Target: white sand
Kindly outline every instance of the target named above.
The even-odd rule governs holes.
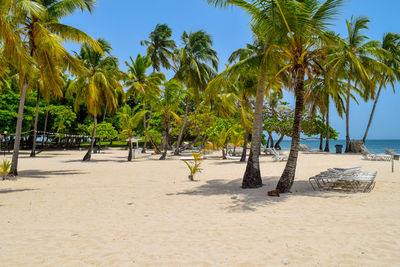
[[[359,155],[300,154],[297,177],[292,193],[278,198],[267,197],[267,191],[273,190],[286,163],[275,163],[268,157],[263,157],[261,162],[264,187],[256,190],[241,190],[240,186],[245,165],[229,160],[206,160],[203,164],[203,173],[197,176],[198,182],[188,182],[186,165],[175,158],[160,162],[154,157],[149,160],[126,161],[127,151],[114,149],[93,156],[93,162],[81,163],[84,152],[75,151],[45,152],[33,160],[24,155],[20,159],[20,178],[15,181],[0,181],[0,266],[280,266],[285,258],[293,266],[400,266],[400,164],[396,161],[395,174],[391,173],[391,163],[363,161]],[[348,167],[362,166],[364,170],[378,170],[376,188],[369,194],[352,194],[333,192],[313,192],[308,183],[309,177],[330,167]]]

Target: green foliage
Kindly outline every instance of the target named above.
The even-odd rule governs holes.
[[[202,171],[202,168],[201,170],[200,166],[202,159],[202,153],[200,152],[198,153],[192,153],[193,159],[194,157],[193,162],[189,162],[185,161],[184,162],[187,166],[188,167],[190,172],[189,177],[188,175],[189,180],[194,181],[194,175],[197,173]]]
[[[52,129],[56,130],[58,134],[59,133],[66,133],[68,129],[75,120],[76,119],[76,115],[73,111],[71,107],[67,106],[59,105],[52,105],[48,106],[49,114],[53,116],[54,118],[54,123],[52,127]]]
[[[118,133],[115,129],[111,123],[106,122],[102,122],[97,125],[96,134],[96,138],[111,140],[117,137]],[[88,131],[91,132],[93,131],[94,124],[93,124],[89,126]]]
[[[309,137],[311,137],[317,135],[322,135],[322,137],[326,138],[326,134],[327,126],[326,124],[320,116],[312,117],[304,116],[302,123],[302,133]],[[339,133],[331,127],[329,129],[329,138],[335,140],[337,140]]]
[[[0,165],[0,175],[1,175],[3,180],[7,179],[6,178],[6,175],[10,172],[11,166],[11,162],[9,160],[5,159],[3,159],[2,163]]]

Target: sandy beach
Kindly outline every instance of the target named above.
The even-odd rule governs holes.
[[[156,156],[126,162],[127,150],[110,149],[94,155],[91,162],[81,163],[84,151],[55,151],[41,153],[34,160],[25,153],[20,160],[19,178],[14,181],[0,181],[0,266],[280,266],[285,264],[295,266],[398,266],[400,259],[400,163],[395,161],[395,172],[391,173],[391,162],[364,161],[360,155],[300,154],[296,181],[291,194],[287,194],[278,198],[268,197],[266,193],[274,188],[284,167],[284,162],[273,162],[270,157],[262,156],[261,163],[264,187],[254,190],[242,190],[240,186],[246,164],[230,160],[208,159],[203,162],[203,172],[196,177],[197,182],[189,182],[187,167],[175,157],[161,162]],[[362,166],[362,170],[377,170],[376,186],[372,193],[314,192],[308,182],[308,178],[330,167],[349,167]]]

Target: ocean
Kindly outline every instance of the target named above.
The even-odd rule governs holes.
[[[400,153],[400,140],[367,140],[365,144],[368,150],[372,153],[385,153],[385,147],[391,149],[389,150],[394,149],[396,153]],[[311,149],[315,149],[318,150],[319,148],[319,140],[301,140],[300,144],[305,144],[309,146]],[[330,143],[330,152],[335,152],[335,145],[343,145],[343,152],[344,150],[345,144],[345,140],[341,140],[333,141],[335,140],[330,140],[329,145]],[[282,150],[290,150],[291,140],[285,140],[281,142],[281,146]],[[325,139],[323,143],[323,149],[325,146]]]

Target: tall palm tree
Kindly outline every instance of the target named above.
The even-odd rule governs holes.
[[[119,123],[122,130],[121,134],[123,135],[127,135],[128,139],[128,148],[129,152],[128,157],[128,161],[132,161],[132,143],[133,133],[134,129],[136,129],[143,118],[143,113],[147,112],[145,111],[139,111],[135,112],[129,105],[125,104],[117,113],[119,119]]]
[[[20,62],[14,63],[18,69],[19,73],[19,85],[21,94],[16,129],[11,175],[18,175],[17,168],[21,134],[22,120],[26,94],[32,79],[31,75],[35,74],[34,67],[38,70],[43,87],[48,88],[52,88],[56,95],[61,95],[62,91],[63,81],[60,75],[60,70],[66,70],[75,75],[82,73],[82,66],[81,62],[70,55],[62,45],[64,40],[69,40],[81,43],[87,43],[93,46],[94,49],[101,50],[95,41],[89,36],[83,32],[70,26],[60,23],[59,19],[70,14],[77,9],[92,11],[91,10],[95,2],[92,0],[78,0],[74,1],[66,0],[55,0],[51,1],[43,0],[30,1],[14,0],[15,1],[6,0],[6,5],[11,3],[12,7],[9,9],[7,18],[13,22],[14,30],[18,35],[20,40],[17,44],[22,43],[23,49],[29,53],[32,63],[24,66]],[[3,24],[2,28],[7,30]],[[10,35],[12,40],[15,37]]]
[[[321,3],[319,0],[299,1],[281,1],[275,0],[278,10],[279,18],[286,28],[282,42],[279,46],[282,56],[286,58],[286,66],[279,71],[288,71],[293,85],[290,87],[293,88],[296,101],[295,106],[293,129],[291,148],[286,166],[277,185],[276,189],[283,193],[289,192],[293,184],[296,170],[300,139],[301,125],[305,103],[305,80],[306,76],[310,78],[318,76],[322,69],[321,65],[326,55],[327,50],[336,40],[336,36],[330,32],[327,28],[330,22],[338,13],[343,1],[341,0],[327,0]]]
[[[395,82],[400,80],[400,34],[394,33],[386,33],[383,37],[381,48],[386,50],[390,54],[378,59],[381,61],[392,70],[392,72],[378,73],[375,78],[376,82],[379,84],[379,88],[374,98],[375,98],[373,106],[367,126],[362,141],[365,143],[368,134],[373,118],[376,108],[382,89],[387,87],[388,85],[392,86],[394,92]]]
[[[104,111],[104,107],[106,107],[110,113],[116,110],[118,103],[118,92],[124,92],[120,83],[122,79],[122,73],[118,67],[118,59],[110,55],[112,48],[110,44],[103,39],[98,39],[98,43],[102,51],[108,55],[106,56],[87,45],[83,45],[79,53],[75,53],[78,58],[84,62],[85,70],[85,75],[78,76],[75,80],[71,82],[68,88],[68,94],[75,94],[76,98],[74,105],[75,110],[77,111],[82,103],[87,107],[88,114],[92,116],[94,121],[94,125],[89,148],[82,161],[90,161],[95,140],[97,125],[97,118]]]
[[[152,62],[148,56],[142,56],[139,54],[134,61],[130,56],[130,63],[126,62],[125,63],[128,68],[128,76],[124,84],[128,87],[127,95],[133,95],[137,99],[141,99],[143,107],[143,111],[147,110],[146,109],[146,103],[151,102],[160,95],[161,91],[160,87],[162,83],[165,79],[165,75],[162,73],[153,73],[147,76],[146,70],[151,66]],[[155,149],[157,153],[161,153],[160,152],[159,148],[153,140],[148,130],[146,119],[146,113],[144,113],[143,118],[143,124],[144,130],[148,139]],[[143,147],[143,152],[145,152],[145,147]]]
[[[167,155],[168,146],[170,133],[172,129],[171,130],[170,124],[172,120],[180,121],[180,116],[174,112],[178,107],[181,101],[183,93],[183,85],[178,80],[173,79],[164,83],[163,89],[157,106],[161,114],[163,130],[163,153],[159,160],[165,160]]]
[[[328,72],[324,71],[321,76],[309,81],[306,86],[305,101],[309,112],[313,117],[317,111],[325,118],[326,126],[326,139],[324,151],[329,153],[329,147],[330,133],[329,129],[330,127],[330,106],[332,101],[341,119],[345,110],[345,103],[344,99],[346,94],[347,84],[341,80],[335,81],[329,77]]]
[[[368,24],[370,21],[367,17],[361,16],[356,18],[351,17],[351,20],[346,20],[347,30],[347,38],[339,43],[335,52],[329,55],[329,61],[328,63],[331,67],[331,76],[339,75],[342,76],[347,72],[347,83],[346,108],[346,152],[351,152],[349,126],[350,116],[350,106],[352,82],[359,84],[364,88],[362,94],[365,96],[374,95],[375,85],[370,76],[374,71],[378,70],[386,73],[388,69],[380,62],[376,58],[377,56],[387,54],[379,46],[379,41],[373,41],[365,42],[369,38],[363,34],[363,31],[368,29]]]
[[[176,73],[175,78],[184,83],[186,87],[194,97],[194,101],[198,104],[200,97],[199,98],[200,91],[205,90],[209,81],[216,76],[218,68],[218,61],[217,52],[212,47],[213,44],[211,36],[204,31],[200,30],[200,31],[188,33],[184,31],[181,37],[183,43],[183,47],[175,52],[176,56],[177,66],[175,67]],[[190,102],[189,93],[186,102],[184,118],[176,145],[175,155],[178,155],[185,127],[186,126]]]
[[[170,70],[171,66],[170,60],[172,60],[174,55],[174,51],[176,47],[175,41],[170,39],[172,35],[172,31],[167,24],[157,24],[154,31],[150,33],[149,40],[150,41],[144,40],[141,41],[141,45],[147,46],[147,54],[150,58],[152,62],[153,72],[160,72],[160,68],[163,67]]]

